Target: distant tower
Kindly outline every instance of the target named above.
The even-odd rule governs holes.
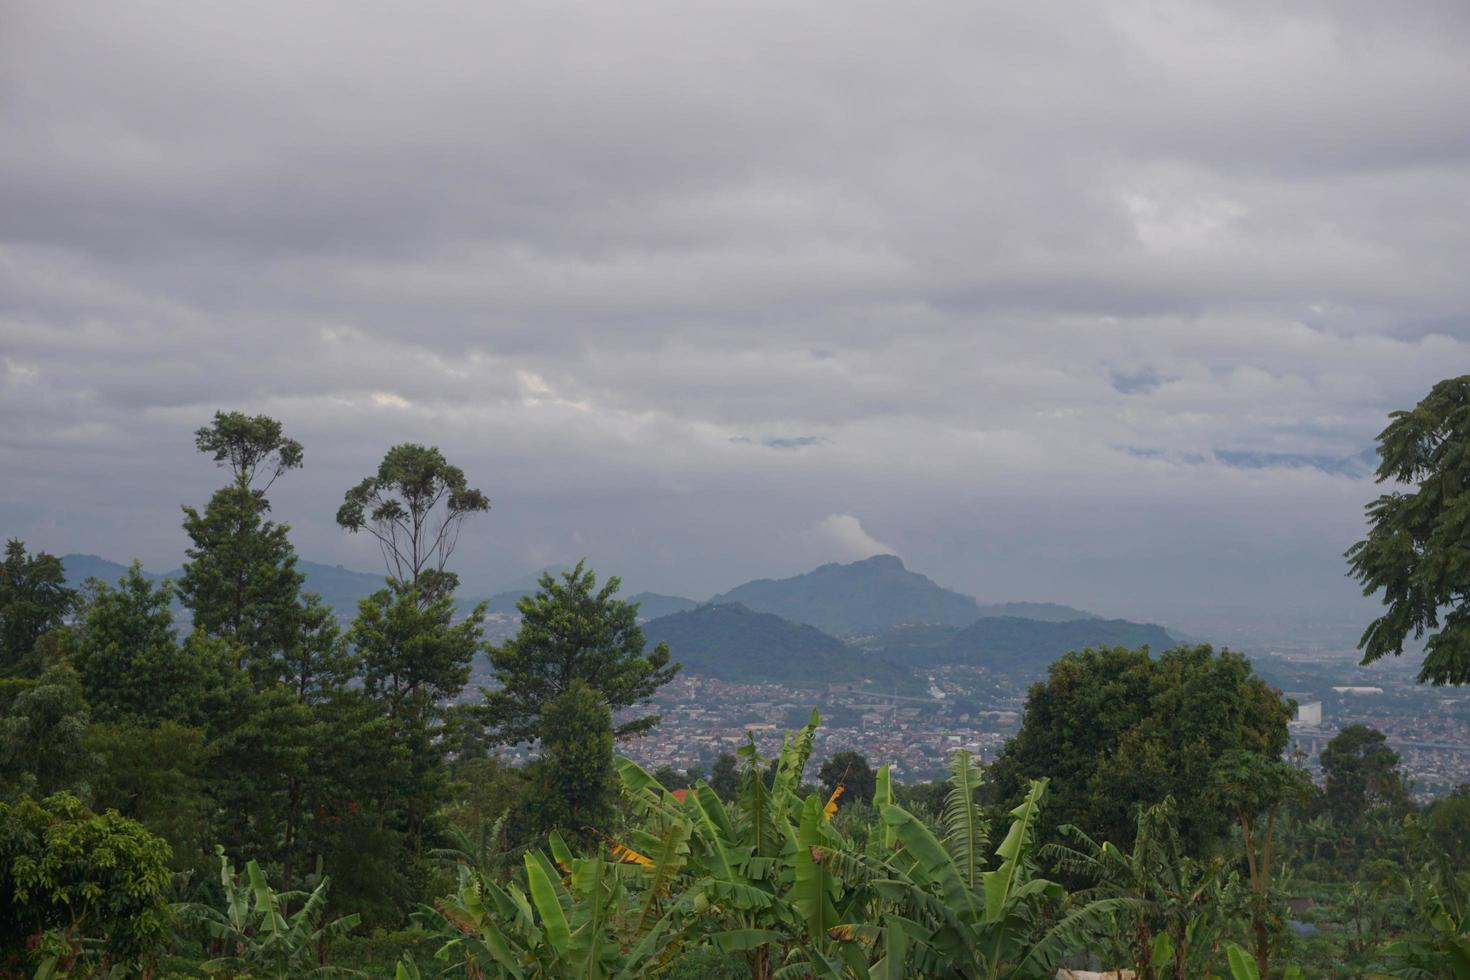
[[[1322,721],[1322,705],[1320,701],[1298,704],[1292,727],[1307,728],[1319,728]]]

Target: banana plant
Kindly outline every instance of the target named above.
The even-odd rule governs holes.
[[[1383,962],[1375,976],[1407,978],[1438,977],[1470,980],[1470,891],[1465,876],[1457,871],[1448,854],[1411,817],[1404,823],[1415,852],[1423,856],[1424,862],[1418,872],[1407,881],[1420,926],[1415,932],[1388,945],[1383,952]]]
[[[1137,975],[1180,980],[1203,975],[1212,955],[1212,939],[1227,925],[1216,904],[1227,874],[1223,861],[1198,862],[1185,855],[1175,821],[1175,804],[1171,797],[1162,802],[1138,811],[1133,847],[1127,853],[1109,842],[1098,844],[1075,826],[1065,825],[1059,830],[1064,840],[1041,849],[1042,858],[1068,874],[1093,880],[1093,887],[1073,895],[1075,901],[1099,898],[1127,898],[1135,902],[1133,915],[1114,930],[1115,941],[1131,955]]]
[[[920,818],[881,798],[888,774],[880,772],[878,808],[892,852],[875,863],[872,854],[834,856],[832,863],[854,884],[861,882],[883,900],[876,917],[849,921],[834,931],[848,941],[866,945],[872,957],[866,973],[833,971],[832,976],[983,978],[991,980],[1053,976],[1061,959],[1111,927],[1114,915],[1132,911],[1134,903],[1128,898],[1102,898],[1078,907],[1071,906],[1061,885],[1033,875],[1034,837],[1046,780],[1033,781],[1025,798],[1009,813],[1013,820],[990,860],[984,860],[988,831],[974,803],[975,770],[968,754],[958,753],[942,821],[946,833],[941,841]]]
[[[645,902],[627,889],[628,867],[601,856],[573,857],[561,837],[553,832],[549,840],[553,858],[536,849],[524,855],[524,889],[517,881],[502,886],[461,865],[456,892],[422,911],[419,919],[448,938],[435,958],[462,967],[467,978],[502,976],[516,978],[581,978],[585,980],[620,980],[655,974],[675,950],[685,912],[678,902],[658,916],[644,915]]]
[[[815,711],[808,725],[786,737],[775,759],[764,759],[751,739],[738,753],[744,764],[738,799],[727,806],[707,783],[698,783],[681,802],[629,759],[616,760],[624,793],[644,829],[630,831],[629,838],[646,855],[662,855],[643,869],[644,887],[654,892],[681,889],[695,897],[686,905],[694,917],[687,925],[691,939],[698,938],[745,959],[753,980],[767,980],[784,972],[799,976],[867,966],[830,933],[867,899],[865,892],[848,889],[823,858],[846,849],[849,843],[830,823],[838,792],[824,802],[819,795],[800,796],[801,779],[810,755],[819,717]],[[661,870],[676,863],[675,876],[665,885]],[[683,852],[669,852],[669,841],[685,842]]]
[[[201,968],[210,975],[289,977],[359,974],[325,964],[325,950],[330,939],[347,933],[361,921],[356,913],[324,921],[329,879],[323,876],[311,892],[276,892],[255,860],[247,862],[243,879],[220,846],[216,846],[224,904],[220,907],[190,902],[174,906],[182,921],[200,924],[222,954],[202,964]],[[301,906],[289,914],[282,910],[299,901]]]

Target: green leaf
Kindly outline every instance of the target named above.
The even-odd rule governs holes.
[[[531,899],[539,915],[549,943],[558,957],[565,957],[569,951],[570,941],[570,932],[564,909],[557,893],[558,882],[554,887],[552,877],[548,873],[544,856],[538,861],[535,852],[528,852],[524,859]]]
[[[1233,980],[1260,980],[1255,961],[1244,949],[1234,942],[1227,944],[1227,959]]]

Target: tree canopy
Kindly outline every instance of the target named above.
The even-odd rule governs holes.
[[[1385,808],[1399,817],[1409,809],[1408,788],[1398,767],[1399,755],[1387,745],[1384,733],[1367,725],[1351,724],[1342,729],[1329,741],[1320,754],[1320,762],[1325,778],[1325,802],[1335,820],[1348,827],[1372,810]]]
[[[300,443],[284,436],[282,423],[265,415],[249,416],[237,411],[228,412],[218,411],[211,424],[196,430],[195,438],[197,450],[211,455],[217,464],[230,467],[234,483],[263,495],[283,472],[302,466],[303,449]],[[257,476],[263,477],[265,483],[257,488],[255,481]]]
[[[525,743],[544,736],[541,722],[545,705],[560,698],[578,679],[590,687],[610,710],[617,711],[645,700],[677,673],[681,665],[670,663],[670,650],[662,643],[645,655],[645,637],[636,620],[636,606],[615,598],[621,580],[612,575],[599,590],[595,574],[583,561],[557,579],[548,573],[540,576],[539,591],[518,601],[522,622],[519,633],[504,645],[490,649],[490,663],[503,687],[497,690],[483,690],[485,718],[503,744]],[[658,715],[648,715],[619,724],[615,735],[622,737],[645,732],[657,724]]]
[[[1359,642],[1365,665],[1388,655],[1400,655],[1409,637],[1417,641],[1428,634],[1418,680],[1438,685],[1470,683],[1470,523],[1470,374],[1441,381],[1411,410],[1393,412],[1388,426],[1378,435],[1378,481],[1413,487],[1383,494],[1365,507],[1369,525],[1367,536],[1346,551],[1351,575],[1361,583],[1365,596],[1381,592],[1385,611],[1368,625]]]
[[[0,674],[15,672],[31,657],[41,636],[60,625],[75,603],[76,592],[67,587],[62,563],[57,557],[43,552],[27,555],[23,542],[13,539],[6,543],[4,560],[0,564]]]
[[[462,470],[448,462],[438,448],[406,443],[392,447],[382,459],[377,472],[347,491],[336,516],[337,523],[352,533],[366,531],[378,541],[390,574],[400,582],[420,588],[426,601],[453,590],[458,579],[444,567],[455,548],[463,521],[472,514],[490,510],[490,500],[480,490],[470,487]]]
[[[1031,687],[1020,730],[1006,745],[992,769],[996,787],[1004,800],[1016,799],[1031,778],[1050,776],[1051,822],[1075,824],[1095,839],[1127,840],[1133,831],[1133,809],[1175,797],[1183,840],[1195,852],[1227,830],[1230,818],[1204,799],[1216,760],[1231,750],[1244,750],[1279,759],[1287,740],[1288,704],[1256,674],[1242,655],[1201,645],[1176,647],[1155,658],[1145,649],[1106,648],[1069,653],[1051,666],[1046,680]]]

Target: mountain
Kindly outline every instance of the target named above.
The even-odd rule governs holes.
[[[350,618],[356,614],[357,601],[385,587],[384,574],[353,571],[340,565],[327,565],[299,559],[295,567],[306,576],[302,590],[316,593],[341,616]],[[127,571],[128,566],[92,555],[69,554],[61,557],[68,585],[74,588],[79,586],[88,578],[97,578],[109,584],[115,584]],[[182,576],[182,568],[160,574],[144,570],[145,577],[155,581],[166,578],[176,581]]]
[[[326,565],[299,559],[295,567],[306,576],[302,591],[318,593],[325,604],[333,608],[340,617],[351,618],[356,616],[358,601],[386,587],[386,573],[369,573],[352,570],[339,565]]]
[[[700,605],[697,601],[683,597],[671,596],[648,592],[642,592],[628,597],[627,602],[639,604],[639,621],[649,621],[675,613],[689,611]]]
[[[682,663],[689,674],[742,683],[775,683],[806,687],[869,681],[876,687],[892,692],[913,686],[909,672],[866,651],[858,650],[811,626],[799,624],[737,604],[709,604],[649,621],[643,628],[648,644],[668,643],[674,660]]]
[[[1012,617],[1044,622],[1067,622],[1079,620],[1092,620],[1101,618],[1094,614],[1065,605],[1048,602],[1009,602],[994,604],[983,604],[978,607],[979,617],[986,618]]]
[[[979,666],[1023,680],[1041,678],[1049,664],[1069,651],[1105,645],[1116,645],[1134,648],[1146,645],[1156,653],[1173,646],[1175,641],[1161,626],[1120,620],[1085,619],[1062,622],[1048,622],[1012,617],[986,617],[963,629],[936,627],[906,627],[881,636],[871,649],[884,660],[913,667],[957,663]]]
[[[763,579],[749,582],[711,599],[710,603],[741,603],[752,609],[816,627],[836,636],[871,634],[906,624],[922,623],[967,626],[979,616],[976,600],[941,587],[925,576],[908,570],[897,556],[881,555],[848,564],[826,564],[806,574],[778,580]]]
[[[67,587],[78,588],[89,578],[96,578],[110,585],[114,584],[128,572],[128,566],[94,555],[78,554],[73,553],[61,556]],[[145,578],[156,581],[166,576],[143,571]],[[177,578],[178,573],[174,572],[171,576]]]

